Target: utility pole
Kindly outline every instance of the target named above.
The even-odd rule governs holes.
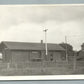
[[[45,56],[49,55],[48,54],[47,43],[47,33],[48,29],[45,28],[43,31],[45,34]],[[42,68],[43,66],[42,70],[42,74],[46,73],[45,72],[44,66],[44,62],[43,61],[42,63]],[[44,59],[42,60],[44,61]]]
[[[65,40],[66,52],[66,62],[68,62],[68,51],[67,48],[68,50],[67,45],[67,36],[65,36]]]
[[[73,69],[75,72],[76,68],[76,61],[77,51],[75,51],[74,58],[74,62]]]
[[[47,56],[48,54],[47,43],[47,33],[48,29],[45,28],[43,31],[45,32],[45,51],[46,51],[45,55]]]

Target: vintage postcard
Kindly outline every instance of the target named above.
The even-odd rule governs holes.
[[[0,5],[0,74],[1,80],[39,80],[62,79],[84,79],[84,6],[83,4],[79,5],[69,5],[67,4],[63,5],[59,5],[53,4],[55,5]],[[78,76],[81,75],[81,77]]]

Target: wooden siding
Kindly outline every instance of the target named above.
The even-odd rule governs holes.
[[[33,61],[41,61],[41,57],[42,59],[41,55],[41,51],[30,51],[30,60]]]
[[[58,51],[54,51],[50,52],[49,50],[48,55],[49,56],[45,56],[45,51],[31,51],[33,50],[29,51],[25,51],[17,50],[13,50],[15,51],[11,51],[11,55],[10,59],[12,62],[22,62],[35,61],[43,61],[41,60],[48,61],[54,61],[59,62],[63,60],[62,57],[63,53]],[[12,59],[13,60],[11,60],[11,59]]]
[[[12,62],[25,62],[29,61],[29,52],[27,51],[13,50],[11,53],[12,58]]]
[[[4,49],[3,52],[3,62],[23,62],[34,61],[32,60],[36,61],[40,61],[38,62],[43,61],[50,61],[59,62],[63,61],[63,58],[61,58],[66,56],[63,54],[65,52],[59,51],[48,51],[48,56],[45,56],[45,51],[36,50],[38,51],[36,51],[32,50],[34,51],[30,50],[29,51],[27,50],[11,50],[11,51],[8,49]],[[63,55],[64,55],[64,56],[63,57]]]
[[[65,57],[64,52],[58,51],[49,51],[48,54],[48,60],[50,61],[54,61],[59,62],[65,60]]]
[[[11,51],[8,49],[4,50],[2,50],[2,58],[3,62],[11,62]]]

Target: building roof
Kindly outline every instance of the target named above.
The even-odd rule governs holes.
[[[14,50],[45,50],[45,44],[43,43],[36,43],[22,42],[11,42],[3,41],[5,42],[1,42],[9,49]],[[48,50],[60,50],[64,51],[65,49],[58,44],[47,43],[49,44],[47,44],[48,46]]]

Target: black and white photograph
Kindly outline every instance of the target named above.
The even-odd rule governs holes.
[[[57,75],[84,75],[84,5],[0,5],[0,76],[43,76],[48,75],[52,76]]]

